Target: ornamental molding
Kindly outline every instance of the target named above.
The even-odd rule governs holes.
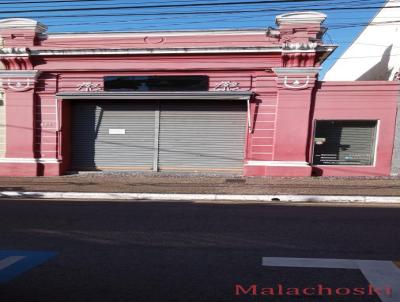
[[[9,56],[5,57],[0,56],[0,60],[3,64],[6,70],[33,70],[33,66],[29,56],[17,56],[13,57]]]
[[[212,54],[231,53],[272,53],[279,52],[283,49],[279,46],[272,46],[268,47],[204,47],[182,48],[137,48],[115,49],[64,49],[51,49],[31,50],[30,54],[33,56],[80,56],[103,55],[134,55],[147,54],[151,55],[158,54],[199,54],[208,53]]]
[[[282,45],[273,45],[275,46],[259,47],[260,46],[252,47],[202,47],[180,48],[141,48],[107,49],[103,48],[91,49],[90,48],[84,49],[31,49],[28,53],[32,56],[83,56],[106,55],[140,55],[169,54],[214,54],[237,53],[274,53],[283,51]],[[310,49],[309,52],[332,52],[337,47],[333,45],[317,45],[314,50]],[[302,52],[306,52],[308,50],[302,50]]]
[[[30,78],[22,79],[10,79],[10,77],[7,81],[7,85],[6,85],[5,89],[12,90],[18,92],[22,92],[27,91],[33,88],[32,84],[33,84],[31,79]]]
[[[299,89],[297,90],[305,89],[309,86],[310,80],[310,76],[308,76],[305,78],[301,78],[291,79],[287,76],[285,76],[284,79],[283,83],[284,87],[288,88],[289,89]]]
[[[91,82],[84,82],[82,83],[77,85],[77,86],[76,90],[78,91],[91,92],[102,91],[102,88],[100,83],[95,84]]]
[[[19,48],[13,47],[11,48],[0,48],[0,60],[4,65],[6,70],[32,70],[33,66],[30,57],[30,50],[27,48]]]
[[[321,68],[310,67],[312,68],[274,68],[273,70],[278,76],[278,83],[281,83],[283,87],[287,89],[300,90],[309,88],[313,83],[317,75]]]
[[[36,80],[39,76],[41,73],[41,71],[37,70],[0,70],[0,79],[15,78],[30,78]]]
[[[238,91],[240,88],[240,83],[238,82],[226,81],[222,81],[214,87],[214,91]]]
[[[18,56],[28,56],[30,55],[30,51],[28,48],[22,47],[21,48],[15,47],[10,47],[8,48],[0,48],[0,56],[11,56],[15,57]]]
[[[279,76],[291,75],[298,76],[305,76],[307,75],[314,76],[320,72],[321,68],[321,67],[282,67],[278,68],[272,68],[273,71]]]
[[[282,47],[283,52],[310,52],[310,51],[314,52],[317,50],[318,44],[319,43],[311,43],[313,42],[305,43],[295,43],[287,42],[283,44]]]
[[[41,72],[37,70],[24,71],[18,72],[19,71],[14,71],[0,70],[0,78],[2,81],[2,88],[10,91],[21,92],[29,91],[35,87],[35,84]]]

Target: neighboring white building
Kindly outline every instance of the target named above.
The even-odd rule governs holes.
[[[326,74],[324,78],[325,81],[389,80],[392,80],[399,75],[400,63],[400,0],[388,0],[384,7],[378,13],[353,43],[346,51],[336,62]]]

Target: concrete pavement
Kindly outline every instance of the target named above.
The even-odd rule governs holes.
[[[230,175],[202,175],[184,173],[178,174],[154,173],[113,173],[87,173],[57,177],[15,178],[0,178],[0,197],[62,199],[109,199],[130,201],[159,200],[197,200],[215,202],[275,202],[330,203],[334,202],[367,204],[372,203],[400,204],[400,178],[367,178],[363,177],[355,178],[253,178]]]

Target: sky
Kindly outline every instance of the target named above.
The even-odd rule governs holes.
[[[126,0],[0,0],[0,18],[30,18],[38,20],[48,26],[48,32],[127,31],[189,30],[194,29],[235,29],[266,28],[275,26],[275,17],[280,14],[295,11],[313,10],[327,14],[328,18],[325,24],[328,30],[324,38],[325,43],[338,45],[339,47],[324,64],[320,79],[329,68],[340,56],[358,35],[384,4],[385,0],[249,0],[140,0],[134,1]]]

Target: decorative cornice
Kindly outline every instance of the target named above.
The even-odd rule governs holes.
[[[41,71],[37,70],[0,70],[0,78],[4,79],[5,78],[28,78],[36,80],[38,78],[41,73]]]
[[[94,49],[30,49],[30,56],[85,56],[108,55],[138,55],[145,54],[143,55],[166,54],[208,54],[231,53],[279,53],[283,51],[288,51],[288,49],[284,50],[284,46],[272,46],[268,47],[219,47],[175,48],[137,48],[115,49],[98,48]],[[331,52],[337,47],[330,45],[317,45],[313,52]]]
[[[282,52],[282,47],[271,46],[273,47],[220,47],[198,48],[143,48],[113,49],[47,49],[39,50],[41,49],[31,50],[31,56],[81,56],[104,55],[133,55],[148,54],[152,55],[157,54],[201,54],[236,53],[263,53]]]
[[[22,56],[22,57],[31,55],[30,54],[30,52],[28,48],[23,47],[19,48],[15,47],[10,47],[12,48],[0,48],[0,57],[18,57]]]
[[[6,70],[32,70],[33,68],[32,61],[31,63],[30,56],[30,52],[28,48],[17,48],[13,47],[11,48],[0,48],[0,60],[4,65]]]
[[[318,44],[309,42],[307,43],[293,43],[287,42],[283,44],[282,49],[283,52],[314,52],[317,50]]]

